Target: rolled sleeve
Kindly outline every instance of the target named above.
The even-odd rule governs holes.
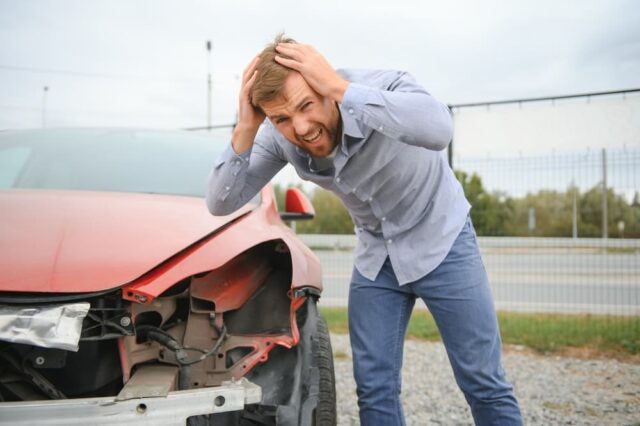
[[[260,133],[249,150],[239,154],[234,151],[231,144],[223,152],[215,162],[208,179],[208,188],[206,199],[208,209],[214,215],[227,215],[241,207],[259,192],[281,168],[286,164],[286,160],[279,155],[273,143],[271,135],[268,131]]]
[[[231,145],[229,145],[216,161],[209,179],[209,190],[207,196],[207,202],[209,209],[212,214],[226,214],[225,209],[223,205],[231,193],[233,188],[237,186],[236,183],[240,174],[246,171],[249,165],[249,161],[251,150],[248,150],[241,154],[236,154]]]
[[[341,106],[342,111],[351,118],[378,132],[401,142],[438,151],[444,149],[452,138],[452,122],[450,114],[446,106],[434,98],[407,73],[396,71],[374,73],[376,85],[369,86],[351,81],[345,92]]]
[[[355,118],[361,118],[364,105],[365,105],[370,88],[356,83],[350,83],[347,88],[343,96],[342,105],[347,112]]]

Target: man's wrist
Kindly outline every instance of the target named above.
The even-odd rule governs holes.
[[[236,154],[241,154],[245,152],[251,148],[256,135],[259,128],[246,127],[239,123],[235,128],[232,135],[232,147]]]
[[[342,103],[344,95],[348,87],[349,83],[349,81],[342,79],[340,79],[338,83],[335,86],[330,96],[335,102]]]

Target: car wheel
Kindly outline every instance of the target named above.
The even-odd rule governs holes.
[[[318,310],[315,298],[309,298],[304,306],[298,311],[297,316],[300,334],[300,341],[298,345],[301,355],[302,362],[301,377],[303,386],[302,399],[299,421],[299,425],[334,426],[337,420],[336,408],[335,376],[334,371],[333,356],[328,329],[324,319]]]
[[[335,376],[332,349],[328,329],[324,319],[318,312],[317,331],[317,349],[314,354],[319,374],[319,384],[318,401],[314,412],[313,425],[322,426],[336,425],[337,420],[336,405]]]

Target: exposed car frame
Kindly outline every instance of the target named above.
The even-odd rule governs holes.
[[[14,400],[0,402],[0,425],[38,424],[47,425],[77,424],[204,425],[276,424],[281,425],[332,424],[336,422],[333,364],[328,331],[316,305],[322,290],[320,262],[282,221],[313,218],[313,207],[297,188],[287,191],[286,212],[278,212],[272,187],[263,188],[258,205],[246,206],[225,218],[212,218],[212,229],[130,281],[87,285],[76,282],[66,288],[64,280],[53,288],[31,283],[28,292],[11,283],[13,277],[22,278],[27,269],[21,264],[0,274],[0,305],[8,307],[5,333],[0,338],[0,395],[10,396]],[[156,197],[171,205],[172,196],[130,195],[15,188],[0,190],[0,200],[5,200],[5,211],[0,213],[0,232],[19,225],[21,208],[47,194],[67,207],[69,203],[80,206],[59,220],[72,227],[76,212],[107,197],[109,202],[149,209],[157,214]],[[61,312],[80,303],[88,308],[78,323],[77,353],[62,345],[50,326],[45,332],[35,326],[41,313]],[[174,197],[187,211],[200,201],[202,210],[207,212],[203,200]],[[0,242],[0,254],[21,241],[17,239]],[[198,218],[200,229],[206,229],[208,218]],[[120,133],[111,129],[97,132],[102,136]],[[4,141],[12,135],[0,134],[0,156]],[[32,306],[30,314],[10,314]],[[59,317],[72,321],[73,315],[58,313]],[[32,325],[25,328],[20,316]],[[11,340],[13,331],[21,338]]]

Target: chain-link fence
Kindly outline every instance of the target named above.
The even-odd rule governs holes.
[[[522,313],[538,313],[543,317],[570,316],[586,328],[605,322],[629,324],[635,329],[623,331],[636,345],[640,338],[639,322],[631,319],[640,315],[640,147],[627,148],[504,158],[475,158],[455,157],[456,172],[473,207],[471,213],[498,311]],[[323,299],[325,305],[346,305],[352,266],[352,251],[356,243],[355,235],[337,235],[307,234],[300,237],[315,250],[323,265],[325,288]]]
[[[640,315],[640,207],[639,192],[640,147],[622,149],[495,159],[459,158],[456,165],[473,206],[472,215],[480,238],[480,242],[498,306],[504,309],[620,315]]]

